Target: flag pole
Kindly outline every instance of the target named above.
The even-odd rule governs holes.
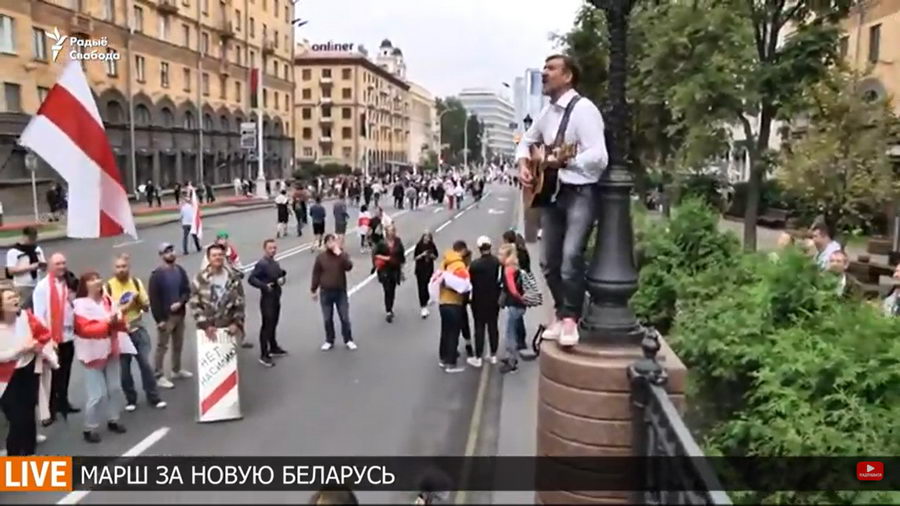
[[[128,96],[129,118],[130,158],[130,168],[132,183],[132,190],[137,201],[138,199],[137,190],[139,183],[137,180],[136,157],[136,145],[134,114],[134,92],[133,85],[135,66],[134,58],[132,54],[132,40],[134,35],[135,29],[133,1],[129,0],[127,7],[128,33],[128,37],[126,41],[126,50],[128,61],[128,71],[127,90]]]
[[[269,198],[265,188],[266,177],[264,170],[264,158],[265,154],[263,124],[263,80],[265,56],[265,45],[267,41],[264,35],[261,40],[261,47],[259,65],[257,72],[257,123],[257,159],[256,197],[266,199]]]
[[[204,54],[204,49],[202,43],[202,21],[203,17],[202,12],[202,1],[197,1],[197,43],[198,50],[197,73],[198,81],[197,92],[197,100],[198,152],[197,156],[198,158],[199,181],[197,181],[197,187],[202,187],[204,180],[204,154],[205,156],[203,131],[204,127],[203,106],[203,69],[202,65]]]

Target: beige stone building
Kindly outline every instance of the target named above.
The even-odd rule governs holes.
[[[900,0],[860,0],[851,10],[849,15],[842,24],[845,33],[840,42],[840,52],[850,67],[862,73],[863,79],[860,83],[862,93],[875,97],[890,96],[895,114],[900,114],[900,68],[897,64],[900,60]]]
[[[433,95],[425,88],[415,83],[410,82],[410,89],[409,93],[410,107],[409,121],[410,125],[410,135],[408,159],[414,164],[418,166],[425,163],[429,151],[437,152],[436,104]]]
[[[295,61],[296,89],[295,118],[296,156],[299,161],[309,161],[321,164],[336,163],[363,170],[368,166],[373,173],[410,166],[410,111],[409,84],[395,74],[371,61],[355,44],[311,44],[298,47]]]
[[[3,90],[0,105],[0,157],[13,156],[1,177],[14,180],[26,177],[22,152],[13,147],[20,132],[56,79],[62,66],[78,54],[103,52],[106,56],[91,55],[82,63],[94,92],[128,189],[149,179],[165,186],[185,180],[225,183],[240,175],[255,178],[256,166],[239,146],[240,122],[253,120],[255,113],[251,108],[251,68],[264,64],[263,91],[266,172],[270,178],[288,175],[292,167],[293,97],[293,7],[290,0],[0,0],[0,72]],[[54,41],[45,35],[56,30],[69,37],[55,62],[52,55]],[[95,41],[105,38],[106,46],[78,48],[72,45],[72,38]],[[131,130],[129,97],[133,97],[133,135]],[[49,178],[53,174],[44,167],[39,174]]]

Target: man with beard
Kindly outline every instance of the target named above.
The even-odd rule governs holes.
[[[193,374],[182,368],[181,357],[184,342],[185,322],[185,308],[190,296],[190,284],[188,276],[184,269],[176,263],[176,257],[173,244],[163,242],[158,250],[163,263],[151,274],[148,286],[151,312],[157,325],[158,339],[154,362],[155,373],[158,387],[170,389],[175,385],[165,376],[163,362],[170,343],[172,347],[171,360],[173,378],[191,378]]]

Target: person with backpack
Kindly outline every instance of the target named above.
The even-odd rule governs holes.
[[[523,288],[521,272],[518,262],[515,247],[509,244],[504,244],[499,251],[499,259],[503,267],[502,286],[500,305],[506,309],[507,319],[505,342],[506,356],[502,361],[500,372],[504,374],[513,373],[518,370],[519,350],[518,343],[525,338],[524,315],[527,307],[523,295]]]

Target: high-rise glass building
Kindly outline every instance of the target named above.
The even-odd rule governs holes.
[[[515,144],[513,138],[515,127],[515,109],[512,103],[497,91],[485,88],[471,88],[462,90],[459,96],[460,101],[470,114],[475,114],[484,124],[484,144],[494,155],[513,156],[515,149]]]

